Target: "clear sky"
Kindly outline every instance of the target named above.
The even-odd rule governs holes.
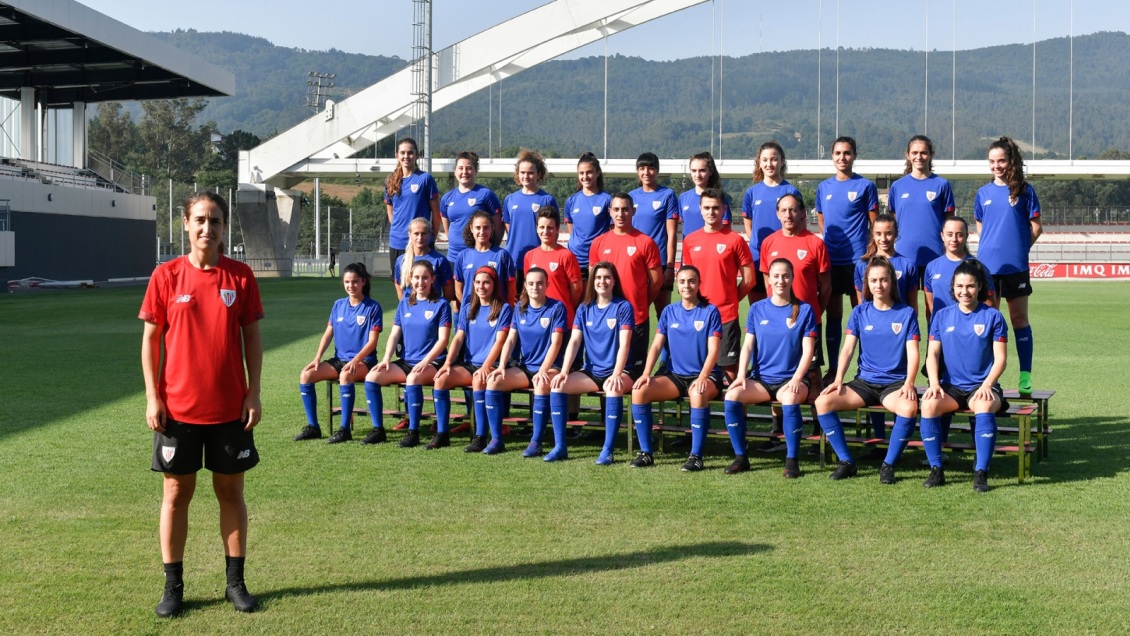
[[[708,55],[720,49],[728,57],[766,51],[815,49],[819,42],[825,47],[870,48],[950,50],[960,50],[1062,37],[1105,31],[1130,32],[1130,0],[823,0],[783,0],[774,4],[752,0],[710,0],[612,37],[608,43],[609,53],[663,60]],[[280,46],[319,50],[334,48],[352,53],[411,57],[413,4],[410,0],[195,0],[183,3],[167,3],[148,0],[78,0],[88,6],[143,31],[170,31],[178,28],[202,31],[231,31],[262,37]],[[523,12],[547,3],[543,0],[435,0],[433,4],[433,47],[438,50]],[[575,51],[567,57],[603,54],[603,43]]]

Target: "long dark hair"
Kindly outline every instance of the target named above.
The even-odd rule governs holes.
[[[689,272],[693,272],[700,284],[702,280],[701,272],[696,266],[683,264],[680,268],[678,274],[682,274],[684,271]],[[709,305],[709,299],[701,294],[701,286],[696,292],[698,300],[696,305],[701,306]]]
[[[410,268],[414,269],[420,267],[424,268],[433,278],[433,283],[426,298],[431,301],[435,301],[439,299],[439,291],[434,281],[435,275],[435,271],[431,262],[426,260],[421,260],[413,262]],[[404,295],[408,300],[409,305],[415,305],[417,301],[415,292],[409,288]]]
[[[935,151],[933,143],[931,139],[924,135],[915,135],[908,141],[906,153],[909,153],[912,145],[916,142],[921,142],[925,144],[930,157],[926,170],[927,174],[933,173],[932,165],[932,161]],[[912,166],[911,162],[908,158],[905,163],[904,171],[904,175],[912,173]]]
[[[589,164],[592,168],[595,174],[595,184],[597,192],[603,192],[605,187],[604,184],[604,175],[598,158],[592,152],[586,152],[578,159],[578,168],[583,164]],[[576,190],[580,192],[583,188],[578,178]]]
[[[518,309],[518,313],[524,313],[529,310],[530,303],[530,299],[527,291],[524,285],[523,286],[517,309]],[[527,281],[532,274],[540,274],[548,279],[548,273],[540,267],[535,266],[527,270],[523,279]]]
[[[790,320],[795,323],[799,313],[800,303],[793,289],[793,285],[790,285],[789,291],[790,295],[789,301],[792,307]],[[783,257],[774,259],[770,264],[769,271],[776,265],[782,264],[787,267],[791,276],[795,276],[795,271],[792,262]]]
[[[608,261],[601,261],[592,266],[583,303],[592,305],[597,299],[597,294],[595,290],[595,284],[596,272],[601,269],[606,269],[610,271],[613,279],[613,299],[624,299],[625,297],[619,275],[614,265]]]
[[[1004,180],[1009,189],[1011,199],[1018,199],[1023,194],[1026,184],[1024,173],[1024,164],[1021,151],[1016,142],[1007,136],[1003,136],[989,146],[989,150],[1002,149],[1005,153],[1008,163],[1008,167],[1005,172]]]
[[[954,281],[958,275],[968,275],[974,277],[978,286],[977,302],[983,303],[989,298],[988,281],[988,275],[983,265],[976,259],[971,258],[962,261],[955,270],[951,280],[949,293],[951,298],[956,302],[956,296],[953,290]]]
[[[497,319],[502,307],[505,303],[498,275],[494,268],[487,266],[483,266],[476,270],[472,279],[472,285],[475,278],[480,274],[487,274],[491,279],[493,284],[490,303],[491,311],[487,319],[492,321]],[[468,311],[468,316],[474,318],[478,313],[481,305],[480,300],[477,294],[472,293]]]
[[[891,224],[895,239],[897,239],[899,230],[897,221],[895,216],[885,212],[877,215],[872,223],[869,230],[869,241],[865,253],[860,260],[864,262],[868,262],[876,255],[878,248],[874,238],[874,226],[879,223],[887,223]]]
[[[401,193],[401,187],[403,176],[399,163],[395,170],[386,178],[386,193],[390,198]],[[410,144],[417,155],[417,161],[413,166],[413,171],[418,170],[418,144],[412,137],[405,137],[398,141],[395,148],[399,150],[400,146],[406,144]]]
[[[696,160],[705,162],[710,172],[710,175],[703,189],[708,189],[712,188],[722,190],[721,179],[717,169],[715,160],[710,152],[704,151],[692,155],[688,164]]]
[[[346,273],[352,273],[364,281],[363,288],[363,295],[367,298],[371,298],[371,277],[365,265],[360,262],[355,262],[344,267],[342,273],[343,278]]]
[[[879,256],[875,256],[867,261],[867,266],[865,270],[863,284],[863,292],[864,300],[869,301],[873,301],[873,295],[867,282],[869,278],[869,272],[873,269],[885,269],[891,282],[891,296],[893,303],[899,303],[901,301],[897,284],[897,276],[893,265],[887,257]]]
[[[770,140],[760,145],[755,156],[755,162],[753,176],[753,183],[761,183],[764,179],[764,174],[760,166],[760,156],[763,151],[768,150],[775,150],[780,158],[780,168],[779,172],[780,180],[784,182],[787,169],[787,162],[785,153],[783,148],[776,140]]]

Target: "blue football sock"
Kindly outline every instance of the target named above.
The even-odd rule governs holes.
[[[842,339],[842,316],[834,316],[828,313],[825,317],[824,327],[825,329],[825,342],[827,354],[825,358],[828,362],[828,373],[833,374],[837,371],[839,351]]]
[[[604,401],[605,405],[605,441],[602,454],[606,454],[611,452],[614,446],[615,440],[618,433],[623,410],[623,397],[606,397]]]
[[[803,423],[799,405],[782,405],[782,421],[784,429],[784,435],[786,443],[786,458],[793,459],[797,458],[803,430]]]
[[[532,403],[532,442],[540,443],[546,427],[546,422],[550,406],[550,395],[534,395]]]
[[[974,429],[975,433],[975,446],[976,450],[975,469],[988,471],[991,458],[995,449],[995,443],[997,435],[997,425],[995,413],[977,413],[975,417]]]
[[[870,421],[873,438],[886,439],[886,432],[885,413],[877,412],[873,413],[870,413]]]
[[[940,435],[942,443],[948,442],[950,431],[952,425],[953,413],[948,413],[940,417]]]
[[[554,392],[549,395],[550,407],[550,413],[554,438],[554,449],[566,449],[566,439],[565,439],[567,416],[568,402],[568,395],[563,393]]]
[[[486,414],[485,391],[473,391],[473,407],[475,436],[485,436],[488,431],[488,423]]]
[[[299,385],[300,395],[306,415],[308,425],[318,428],[316,386],[312,383]]]
[[[436,433],[446,433],[449,429],[451,404],[450,399],[450,391],[445,389],[433,389],[432,393],[436,418]]]
[[[845,438],[843,428],[838,415],[836,412],[832,412],[818,415],[817,419],[825,434],[827,440],[834,450],[840,461],[854,462]]]
[[[352,428],[352,424],[353,410],[355,402],[355,386],[352,384],[340,384],[339,389],[341,412],[341,428],[346,429]]]
[[[383,427],[383,396],[381,386],[376,383],[366,381],[364,384],[367,406],[374,429]]]
[[[732,446],[736,455],[745,455],[747,451],[746,433],[747,433],[746,417],[745,406],[740,402],[725,400],[724,405],[725,421]]]
[[[696,408],[692,407],[690,411],[691,433],[692,437],[691,450],[691,454],[701,457],[709,426],[710,411],[708,407],[702,408]]]
[[[891,431],[888,450],[884,462],[891,465],[896,463],[910,440],[914,429],[915,418],[909,418],[900,416],[896,416],[894,424]]]
[[[926,417],[922,417],[920,421],[920,432],[923,442],[923,446],[931,467],[941,467],[943,462],[942,445],[940,426],[940,418],[936,417],[930,418]]]
[[[485,391],[484,408],[487,422],[489,427],[490,435],[492,440],[497,440],[502,438],[502,424],[503,410],[505,406],[504,401],[504,393],[492,390]]]
[[[1019,370],[1023,372],[1031,372],[1032,368],[1034,345],[1031,325],[1023,328],[1013,330],[1016,347],[1019,363]]]
[[[653,410],[651,402],[646,404],[632,404],[631,409],[633,421],[641,452],[652,454],[651,438],[653,421]]]
[[[409,430],[418,431],[423,407],[423,387],[420,385],[406,385],[404,389],[405,400],[409,423]]]

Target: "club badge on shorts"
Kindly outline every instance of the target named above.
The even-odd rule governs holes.
[[[163,459],[166,463],[172,460],[175,454],[176,448],[172,446],[161,446],[161,455]]]
[[[220,292],[221,299],[225,306],[230,307],[232,306],[236,299],[236,290],[221,289]]]

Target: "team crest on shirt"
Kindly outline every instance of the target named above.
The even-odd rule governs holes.
[[[716,244],[716,250],[718,254],[723,254],[724,251],[726,246],[723,244]]]
[[[638,249],[634,246],[631,246],[627,247],[627,254],[630,256],[635,254],[637,250]]]
[[[799,249],[797,251],[797,255],[798,259],[802,260],[807,256],[808,252],[807,250]],[[776,256],[776,253],[773,253],[772,256]]]
[[[654,210],[658,211],[661,205],[661,201],[656,200],[651,202],[653,209]]]
[[[900,322],[896,323],[891,323],[891,328],[893,333],[897,335],[901,333],[903,327],[903,323]]]
[[[425,319],[426,319],[430,320],[433,316],[434,315],[434,311],[430,310],[425,310],[424,315]]]
[[[932,202],[936,197],[938,192],[934,191],[928,191],[927,190],[926,195],[927,200]]]
[[[857,196],[857,192],[853,191],[851,191],[847,193],[848,201],[853,202],[856,200]]]
[[[497,324],[498,320],[496,319],[494,320],[488,320],[488,325],[492,328],[494,328]]]
[[[175,454],[176,448],[172,446],[162,446],[161,452],[163,458],[166,463],[172,460]]]
[[[476,205],[475,204],[477,200],[476,198],[469,198],[467,200],[467,204],[470,206]]]
[[[896,276],[896,280],[900,280],[903,276],[903,271],[896,270],[895,272]]]
[[[362,326],[365,324],[366,320],[366,316],[362,315],[359,315],[355,317],[356,321],[357,326]]]
[[[599,215],[602,209],[602,206],[592,206],[592,212],[594,216]]]
[[[986,324],[973,324],[974,332],[977,336],[981,336],[985,332]]]
[[[540,208],[540,204],[536,203],[531,203],[531,210],[536,213]]]
[[[797,324],[796,320],[790,317],[791,318],[786,318],[785,322],[788,329],[792,330],[796,325]]]
[[[550,319],[547,317],[543,317],[539,319],[539,323],[543,329],[549,328],[548,327],[550,323]]]
[[[410,184],[410,189],[413,194],[417,193],[419,189],[419,184]]]
[[[616,325],[616,319],[614,318],[608,318],[605,322],[609,329],[614,329]]]
[[[696,320],[695,322],[694,320],[694,326],[695,330],[701,332],[705,325],[705,321]]]
[[[549,270],[554,273],[557,269],[559,265],[560,264],[556,262],[552,262],[550,263],[549,264]]]
[[[230,307],[232,306],[236,299],[236,290],[221,289],[220,292],[221,299],[225,305],[225,306]]]

